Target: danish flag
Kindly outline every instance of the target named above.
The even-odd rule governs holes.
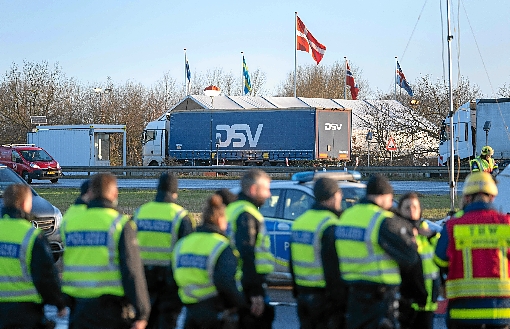
[[[324,55],[326,48],[325,46],[318,42],[308,30],[304,24],[298,16],[296,16],[297,20],[297,29],[296,33],[297,37],[297,50],[309,52],[314,60],[315,60],[317,64],[321,61]]]

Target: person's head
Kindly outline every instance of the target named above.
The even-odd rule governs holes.
[[[398,212],[404,217],[415,221],[420,220],[422,216],[422,212],[421,205],[418,194],[414,192],[408,192],[400,197],[398,204]]]
[[[87,203],[91,200],[92,196],[92,193],[90,187],[90,180],[87,179],[81,184],[80,189],[80,198],[86,203]]]
[[[384,209],[388,210],[392,207],[393,199],[393,189],[387,178],[381,175],[378,174],[370,176],[370,177],[367,183],[366,192],[366,198],[379,206]]]
[[[271,197],[270,186],[270,177],[263,170],[257,169],[250,169],[241,179],[241,191],[253,200],[256,206],[262,206],[267,198]]]
[[[27,185],[21,184],[12,184],[7,187],[4,192],[3,197],[4,207],[9,208],[13,208],[17,209],[26,213],[30,213],[32,206],[32,193],[31,189]]]
[[[338,184],[334,179],[324,177],[320,178],[316,181],[313,189],[315,198],[318,203],[328,208],[338,211],[342,210],[341,209],[342,193],[338,186]]]
[[[175,200],[178,196],[178,181],[176,177],[170,172],[164,172],[160,177],[158,183],[157,190],[157,194],[162,196],[167,201]]]
[[[480,201],[488,203],[493,202],[498,193],[498,189],[495,182],[493,178],[489,173],[485,172],[475,172],[468,175],[464,182],[462,194],[463,194],[462,201],[463,206],[467,205],[474,202]]]
[[[228,189],[224,188],[223,188],[216,191],[215,190],[215,194],[219,195],[222,199],[223,203],[226,205],[228,205],[233,202],[237,200],[237,196]]]
[[[487,145],[487,146],[482,147],[481,152],[481,156],[487,159],[493,156],[494,152],[493,148]]]
[[[227,221],[225,213],[225,205],[220,195],[214,193],[207,201],[206,205],[203,210],[202,215],[202,222],[205,224],[213,225],[217,227],[222,231],[225,232],[227,228]]]
[[[98,173],[93,176],[90,180],[90,188],[92,199],[105,199],[111,202],[116,203],[118,198],[118,194],[117,181],[115,176],[109,173]]]

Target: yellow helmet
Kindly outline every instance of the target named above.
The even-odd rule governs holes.
[[[495,182],[493,178],[489,173],[485,172],[475,172],[469,175],[468,175],[464,183],[463,188],[463,195],[469,195],[479,193],[485,193],[494,196],[498,195],[498,189]]]
[[[493,147],[491,147],[487,145],[487,146],[482,147],[481,151],[481,155],[488,155],[492,156],[494,154],[494,150],[491,148]]]

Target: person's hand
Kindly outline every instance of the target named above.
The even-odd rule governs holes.
[[[148,323],[147,320],[137,320],[132,324],[131,329],[145,329]]]
[[[251,305],[250,310],[253,315],[257,317],[261,316],[263,314],[265,305],[264,306],[264,301],[263,296],[252,296],[251,298],[250,296]]]
[[[67,316],[68,312],[67,313],[67,308],[63,307],[65,308],[63,308],[60,310],[58,310],[57,315],[60,318]]]

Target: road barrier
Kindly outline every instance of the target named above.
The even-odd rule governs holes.
[[[378,173],[394,177],[400,176],[405,178],[414,177],[441,177],[446,178],[450,176],[449,167],[415,166],[386,166],[346,167],[329,167],[325,168],[307,167],[262,166],[261,167],[243,166],[223,166],[218,166],[63,166],[62,171],[65,176],[76,176],[89,175],[101,172],[109,172],[120,177],[134,178],[158,176],[163,172],[169,171],[178,174],[194,176],[205,176],[209,177],[222,176],[229,176],[236,177],[240,176],[247,171],[253,168],[259,168],[274,176],[286,176],[294,173],[303,171],[340,170],[355,170],[360,172],[364,176]],[[469,172],[469,167],[462,167],[454,171],[464,178]]]

